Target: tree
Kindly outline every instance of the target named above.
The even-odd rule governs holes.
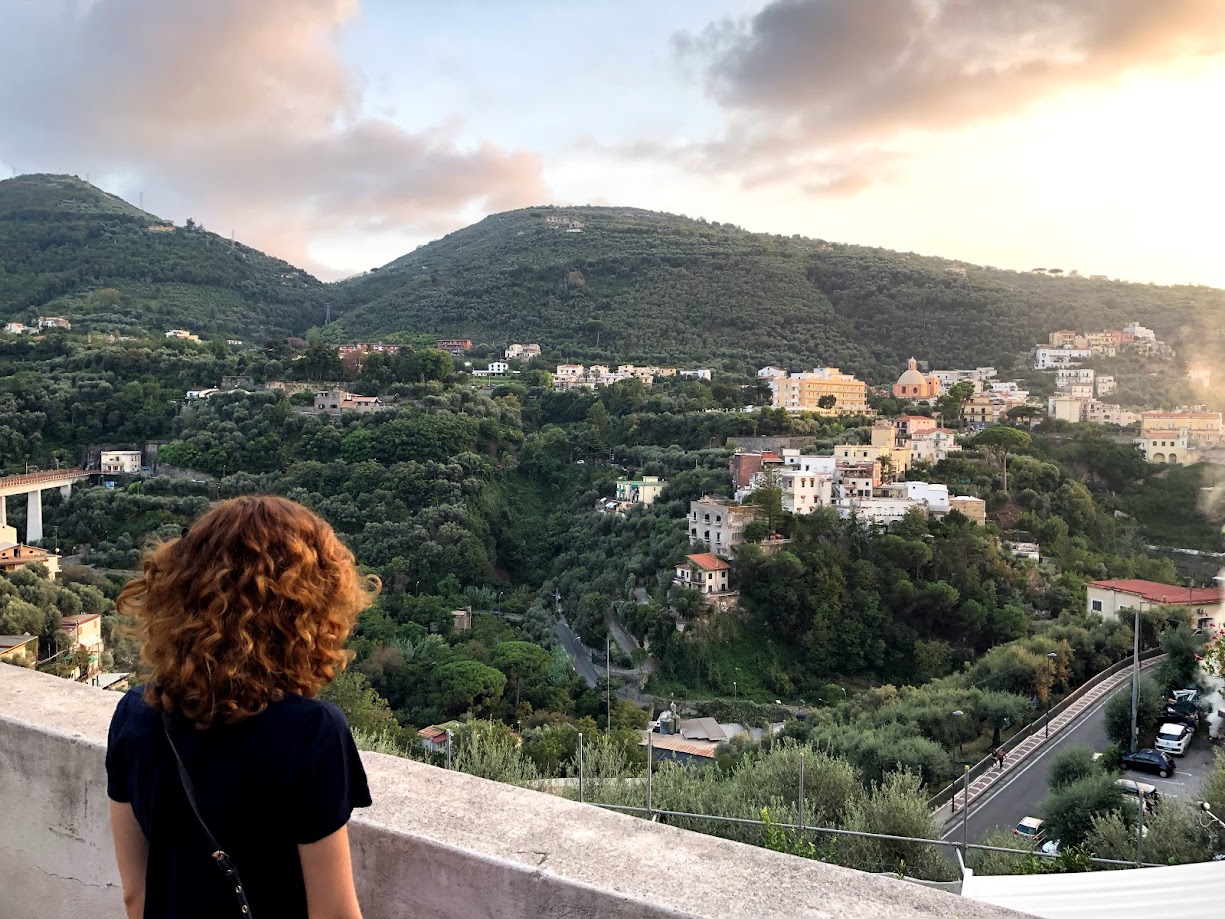
[[[1006,425],[993,425],[980,432],[972,441],[973,446],[987,451],[1003,469],[1003,491],[1007,493],[1007,459],[1011,453],[1029,446],[1033,438],[1027,433]]]
[[[1112,742],[1124,748],[1130,748],[1131,730],[1131,692],[1125,689],[1112,697],[1105,707],[1105,729],[1108,737]],[[1156,727],[1156,721],[1162,706],[1164,696],[1154,681],[1149,676],[1140,676],[1137,712],[1137,727],[1138,737],[1143,737]]]
[[[503,672],[515,686],[515,707],[519,707],[521,686],[525,680],[529,682],[543,679],[547,676],[553,659],[547,650],[534,643],[522,641],[505,641],[495,645],[491,653],[490,660],[494,667]]]
[[[433,677],[442,704],[452,712],[459,713],[479,707],[480,703],[500,697],[505,687],[507,677],[499,671],[470,658],[453,658],[438,666],[434,671]]]
[[[387,702],[369,685],[364,674],[349,668],[339,674],[321,693],[322,698],[338,706],[344,713],[352,729],[375,735],[390,733],[397,737],[401,729]]]
[[[1051,789],[1058,789],[1074,783],[1097,772],[1092,749],[1085,745],[1074,745],[1058,753],[1052,762],[1048,774],[1048,784]]]
[[[1165,691],[1195,686],[1199,676],[1199,662],[1205,639],[1194,633],[1183,623],[1176,627],[1162,631],[1160,638],[1160,644],[1167,657],[1159,663],[1154,676],[1159,687]]]
[[[819,408],[826,410],[833,409],[837,403],[837,398],[832,394],[827,394],[819,397],[817,403]]]
[[[1078,845],[1086,841],[1092,832],[1094,819],[1123,811],[1125,800],[1116,782],[1116,775],[1104,772],[1096,772],[1052,790],[1040,804],[1038,810],[1046,824],[1045,833],[1047,838],[1060,840],[1063,845]]]
[[[974,395],[975,391],[974,383],[967,381],[962,381],[955,384],[942,396],[937,401],[937,408],[943,417],[945,421],[960,421],[962,417],[965,403]]]

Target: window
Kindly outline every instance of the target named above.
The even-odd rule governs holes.
[[[714,579],[714,574],[712,573],[708,573],[707,576],[708,581],[713,581]]]
[[[1092,611],[1097,612],[1103,612],[1103,601],[1095,599],[1091,601],[1091,607]]]

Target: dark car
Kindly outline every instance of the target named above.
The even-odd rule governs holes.
[[[1199,721],[1199,713],[1193,707],[1189,710],[1182,707],[1166,706],[1158,719],[1158,723],[1174,723],[1183,724],[1193,729],[1197,728]]]
[[[1167,754],[1151,748],[1147,748],[1124,754],[1121,758],[1122,766],[1126,768],[1155,773],[1164,779],[1175,772],[1174,760]]]

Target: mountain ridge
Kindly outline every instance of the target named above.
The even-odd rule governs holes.
[[[325,284],[295,266],[203,229],[190,221],[181,228],[71,175],[31,174],[0,181],[0,305],[7,318],[30,321],[38,314],[66,314],[80,329],[116,332],[186,327],[203,334],[252,337],[301,333],[323,320],[329,296]]]
[[[804,237],[750,232],[730,224],[631,207],[542,205],[494,214],[422,246],[360,276],[326,284],[288,263],[194,226],[178,227],[74,177],[37,174],[0,181],[0,308],[7,318],[30,321],[38,313],[64,313],[82,328],[109,331],[185,327],[206,335],[265,339],[321,327],[329,306],[337,319],[319,332],[324,341],[459,337],[498,348],[510,341],[537,341],[557,360],[702,365],[742,374],[768,363],[794,368],[834,365],[877,383],[891,382],[911,354],[940,367],[992,365],[1007,367],[1055,328],[1097,329],[1139,320],[1189,355],[1220,359],[1217,330],[1225,328],[1225,290],[1051,277],[977,266],[961,261]]]
[[[1203,342],[1206,332],[1225,326],[1225,292],[1211,288],[1050,277],[971,265],[963,261],[801,237],[748,232],[735,226],[640,209],[583,205],[575,207],[541,206],[496,214],[425,245],[373,271],[336,284],[347,309],[331,335],[375,338],[407,329],[486,342],[539,341],[574,360],[698,361],[742,372],[771,362],[795,369],[820,364],[836,365],[878,382],[892,381],[911,354],[941,366],[1008,365],[1052,330],[1070,325],[1083,329],[1118,327],[1132,319],[1152,326],[1177,345]],[[570,233],[568,220],[582,223]]]

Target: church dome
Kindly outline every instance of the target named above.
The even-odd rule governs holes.
[[[902,373],[897,382],[898,386],[925,386],[928,382],[927,378],[917,369],[917,361],[912,357],[908,363],[908,369]]]

